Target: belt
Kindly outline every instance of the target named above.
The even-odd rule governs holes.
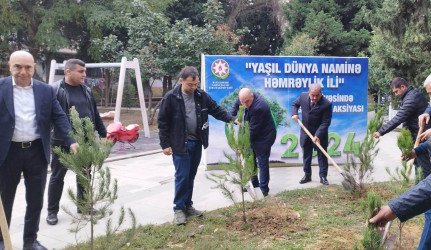
[[[25,148],[29,148],[35,145],[40,143],[41,141],[41,139],[37,139],[33,141],[16,142],[12,141],[12,143],[11,144],[17,147],[25,149]]]

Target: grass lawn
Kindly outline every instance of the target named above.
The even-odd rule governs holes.
[[[365,219],[360,204],[360,197],[354,197],[337,184],[309,189],[304,189],[284,192],[272,197],[252,203],[247,203],[247,222],[243,222],[239,204],[205,213],[202,218],[189,218],[186,226],[178,226],[172,223],[166,223],[162,225],[148,225],[138,228],[135,236],[131,242],[121,249],[263,249],[353,249],[355,242],[360,242],[365,224]],[[422,214],[404,224],[402,235],[402,247],[397,249],[415,249],[419,242],[424,221]],[[389,183],[376,183],[371,186],[382,198],[384,205],[395,196]],[[392,233],[399,235],[397,219],[392,226]],[[100,249],[101,245],[106,240],[102,237],[96,240],[95,247]],[[69,249],[89,249],[89,245],[83,244]]]

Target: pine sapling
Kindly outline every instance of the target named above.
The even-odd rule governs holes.
[[[366,221],[366,227],[363,234],[363,238],[361,242],[361,247],[357,246],[360,244],[355,244],[355,249],[376,250],[383,249],[381,246],[381,237],[379,232],[374,230],[374,226],[368,222],[380,209],[382,204],[380,196],[377,196],[374,190],[369,190],[367,194],[367,201],[361,198],[361,208],[364,213]]]
[[[69,135],[78,142],[79,146],[76,154],[62,151],[61,147],[54,147],[53,151],[59,155],[59,159],[62,164],[76,174],[79,182],[83,188],[83,197],[78,197],[69,187],[68,191],[69,197],[81,213],[77,214],[71,211],[67,207],[62,206],[63,210],[72,217],[72,227],[70,231],[75,233],[76,239],[78,244],[77,233],[90,224],[90,239],[91,249],[94,249],[94,225],[103,219],[107,219],[106,230],[106,236],[110,236],[119,231],[120,226],[124,223],[125,213],[123,206],[121,208],[117,226],[113,227],[111,217],[113,213],[110,207],[118,197],[117,195],[118,187],[116,178],[112,181],[109,167],[103,166],[104,160],[108,157],[113,144],[110,140],[99,137],[91,121],[88,117],[80,119],[76,110],[72,107],[70,113],[70,117],[73,130]],[[128,213],[131,219],[132,229],[128,231],[122,239],[116,239],[113,242],[113,237],[107,237],[106,241],[99,245],[100,249],[118,249],[125,245],[132,237],[136,228],[136,219],[134,213],[128,208]],[[97,207],[98,213],[95,212]]]
[[[370,179],[372,174],[374,171],[374,167],[373,162],[379,151],[376,147],[380,140],[373,137],[373,133],[379,129],[383,123],[383,109],[379,109],[376,113],[374,117],[370,120],[367,126],[367,132],[364,139],[361,143],[351,141],[351,145],[344,150],[347,154],[347,162],[344,168],[347,178],[344,179],[349,182],[353,188],[352,188],[351,192],[355,194],[362,193],[366,188],[365,183]]]
[[[227,128],[226,135],[229,147],[236,153],[233,156],[225,152],[223,152],[229,163],[220,165],[224,171],[224,174],[220,175],[212,173],[206,177],[217,184],[216,187],[221,189],[223,194],[230,199],[236,204],[236,200],[234,194],[235,190],[231,190],[229,187],[229,183],[236,185],[241,192],[241,197],[243,216],[243,221],[246,222],[244,191],[244,188],[252,176],[256,174],[256,170],[254,168],[254,157],[250,145],[250,136],[248,120],[243,126],[239,126],[236,132],[232,121]],[[244,111],[244,106],[239,107],[238,120],[241,124]]]
[[[391,186],[393,190],[397,195],[401,195],[403,193],[407,190],[410,183],[409,177],[410,173],[409,168],[407,163],[408,159],[404,157],[401,162],[402,166],[401,167],[396,167],[393,173],[387,166],[386,171],[391,177]],[[399,135],[397,139],[397,144],[403,156],[406,156],[410,153],[413,148],[413,140],[410,131],[406,129],[402,128]],[[404,225],[405,224],[398,220],[398,230],[399,232],[398,243],[401,247],[402,239],[402,230]]]

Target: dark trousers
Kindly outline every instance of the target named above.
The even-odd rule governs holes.
[[[175,168],[175,192],[174,203],[175,205],[174,210],[184,210],[189,207],[193,205],[192,196],[193,196],[194,182],[198,167],[200,163],[202,151],[202,143],[193,141],[188,141],[187,144],[188,154],[185,155],[173,154],[173,160]]]
[[[52,173],[49,181],[48,192],[48,205],[47,209],[49,214],[53,213],[57,214],[59,211],[59,206],[64,186],[64,178],[68,170],[65,166],[60,163],[58,154],[53,153],[51,164],[51,169]],[[76,176],[77,194],[77,198],[82,200],[84,189]],[[65,146],[61,146],[63,151],[67,152],[71,149]]]
[[[269,168],[269,159],[271,150],[269,150],[257,156],[255,152],[253,150],[254,158],[254,165],[255,171],[259,166],[259,178],[255,175],[251,177],[251,179],[253,187],[260,187],[261,191],[266,193],[269,192],[269,183],[270,179]]]
[[[312,173],[311,167],[312,157],[313,147],[317,152],[319,168],[319,177],[327,177],[328,167],[328,160],[324,154],[321,151],[311,140],[312,139],[307,138],[303,146],[302,145],[303,155],[303,170],[305,174],[307,177],[311,177]],[[322,145],[321,143],[322,148],[326,151],[327,149],[327,145]]]
[[[26,190],[26,207],[23,239],[24,243],[33,243],[37,238],[37,233],[39,230],[39,224],[47,175],[47,164],[41,140],[40,139],[33,142],[30,148],[22,148],[21,143],[12,143],[5,161],[0,167],[0,192],[8,224],[10,225],[12,214],[13,205],[17,187],[21,178],[21,172],[24,176],[24,182]],[[0,241],[2,239],[0,234]]]

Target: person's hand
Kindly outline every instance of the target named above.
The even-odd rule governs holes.
[[[373,137],[376,138],[378,138],[382,135],[380,133],[376,131],[376,132],[373,133]]]
[[[292,118],[295,122],[298,122],[299,118],[299,116],[297,115],[293,115]]]
[[[164,149],[163,148],[163,153],[166,155],[172,155],[172,151],[171,147],[169,147]]]
[[[313,139],[313,142],[316,144],[320,144],[320,140],[316,135]]]
[[[242,126],[242,123],[237,120],[239,119],[235,119],[234,124],[241,126]]]
[[[430,115],[428,114],[423,114],[419,116],[418,119],[418,124],[420,127],[424,127],[426,123],[427,124],[428,124],[430,119]]]
[[[372,224],[374,224],[374,229],[378,229],[381,231],[383,231],[387,222],[394,220],[397,216],[391,209],[389,206],[383,206],[377,214],[368,221]]]
[[[77,149],[79,146],[79,144],[75,142],[76,143],[74,143],[70,145],[70,150],[74,153],[72,154],[77,154]]]
[[[401,155],[401,160],[408,160],[416,158],[417,156],[413,148],[408,154],[407,156],[403,155]]]
[[[425,141],[429,139],[431,135],[431,129],[429,129],[427,130],[421,134],[419,136],[421,141]]]

